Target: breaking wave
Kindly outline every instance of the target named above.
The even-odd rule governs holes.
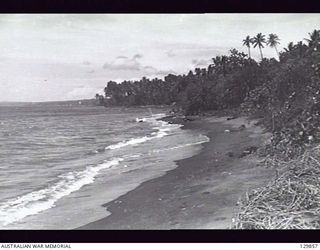
[[[151,123],[154,127],[152,128],[157,130],[150,135],[131,139],[107,146],[105,150],[110,150],[122,148],[128,146],[130,146],[140,144],[154,139],[158,139],[168,135],[170,131],[174,130],[181,127],[183,125],[177,124],[170,124],[167,122],[158,119],[162,118],[166,115],[164,114],[156,114],[149,117],[139,119],[145,122]]]
[[[0,205],[0,223],[5,226],[12,223],[20,220],[30,215],[33,215],[53,207],[58,200],[78,190],[85,185],[92,183],[101,170],[110,168],[119,164],[124,159],[120,158],[115,158],[95,166],[88,166],[84,171],[74,171],[58,176],[59,180],[57,182],[46,188],[35,191],[10,200]]]

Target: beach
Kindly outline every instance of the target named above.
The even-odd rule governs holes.
[[[167,109],[158,107],[147,107],[125,108],[121,107],[107,108],[96,106],[69,105],[68,103],[58,103],[54,104],[27,104],[18,106],[2,107],[0,112],[2,119],[1,123],[0,140],[5,147],[0,147],[0,154],[2,156],[0,179],[2,187],[0,191],[0,229],[73,229],[107,216],[108,212],[101,205],[112,201],[132,190],[147,181],[163,175],[168,171],[177,167],[174,161],[194,156],[201,150],[201,144],[209,140],[206,136],[191,130],[180,129],[180,125],[168,123],[159,119],[166,115]],[[137,123],[137,118],[144,121]]]
[[[183,129],[198,131],[210,138],[209,142],[202,144],[202,149],[198,154],[188,158],[176,161],[177,168],[168,171],[160,177],[146,181],[133,190],[103,205],[110,214],[104,218],[85,225],[76,229],[227,229],[231,226],[233,216],[237,210],[237,202],[247,191],[264,185],[276,173],[272,169],[259,165],[260,158],[254,151],[268,141],[271,135],[257,125],[257,121],[244,118],[235,118],[208,116],[187,119],[175,118],[174,116],[164,119],[170,122],[184,124]]]

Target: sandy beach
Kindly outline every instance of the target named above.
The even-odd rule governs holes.
[[[103,205],[112,214],[102,219],[83,226],[77,229],[226,229],[230,228],[233,215],[236,211],[239,198],[249,190],[264,185],[274,174],[274,170],[263,167],[257,163],[262,160],[253,151],[258,147],[264,144],[269,138],[270,134],[265,132],[263,128],[256,125],[256,121],[244,118],[228,119],[224,117],[202,117],[183,122],[183,129],[191,129],[200,131],[210,138],[210,142],[203,144],[203,148],[200,153],[190,158],[177,161],[177,167],[160,177],[145,182],[138,187],[115,200]],[[180,123],[181,119],[170,117],[169,121]]]

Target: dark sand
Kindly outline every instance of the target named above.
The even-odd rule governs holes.
[[[274,173],[273,170],[257,165],[260,160],[255,153],[242,157],[240,156],[246,148],[252,146],[259,146],[266,142],[270,135],[254,124],[256,121],[249,121],[243,118],[234,119],[227,121],[226,117],[206,117],[185,122],[184,129],[196,129],[210,137],[210,142],[203,144],[203,150],[198,154],[190,158],[177,161],[178,167],[162,176],[144,183],[138,187],[115,200],[104,205],[112,214],[100,220],[88,224],[78,229],[225,229],[230,228],[233,215],[237,208],[236,204],[240,197],[249,189],[261,186],[271,178]],[[243,123],[247,127],[243,129],[238,129]]]

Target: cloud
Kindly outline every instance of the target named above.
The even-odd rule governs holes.
[[[110,74],[111,73],[114,72],[121,71],[121,74],[134,76],[134,78],[140,79],[142,76],[153,77],[162,77],[169,74],[176,74],[176,72],[170,69],[171,70],[167,70],[157,69],[157,68],[150,65],[145,65],[141,64],[139,60],[144,56],[140,54],[136,54],[131,58],[124,56],[120,56],[116,57],[113,61],[109,62],[107,62],[103,65],[103,69],[108,70]],[[132,77],[128,77],[131,79]]]
[[[210,64],[211,60],[201,59],[193,59],[192,61],[192,65],[195,67],[206,67]]]
[[[126,56],[119,56],[115,58],[119,59],[128,59],[128,57]]]
[[[171,70],[159,70],[154,67],[150,66],[145,66],[144,69],[146,72],[147,73],[151,76],[165,76],[169,74],[178,74],[175,71],[170,69]]]
[[[139,59],[143,57],[143,55],[141,54],[135,54],[133,57],[133,59]]]
[[[158,70],[154,67],[150,66],[145,66],[143,68],[145,71],[154,72]]]
[[[159,70],[157,73],[160,75],[164,76],[170,74],[176,74],[178,73],[173,70]]]
[[[131,58],[130,58],[123,56],[119,56],[114,60],[111,62],[107,62],[103,65],[103,69],[114,70],[126,70],[137,71],[141,70],[141,64],[136,60],[140,57],[137,57],[137,55],[135,55]]]

